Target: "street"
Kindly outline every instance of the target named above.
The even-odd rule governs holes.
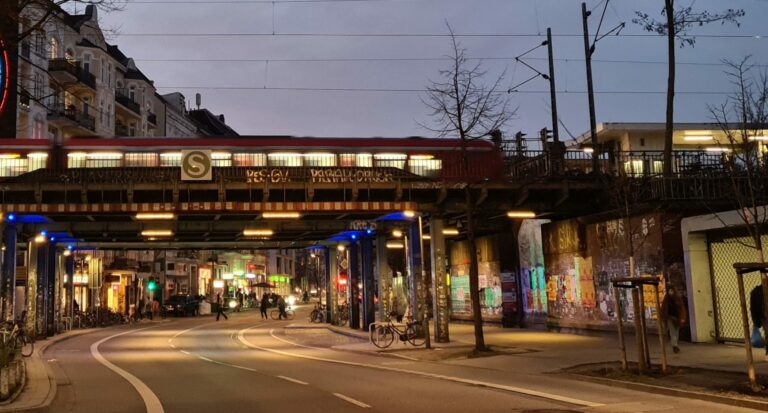
[[[301,411],[355,412],[364,409],[376,411],[424,412],[429,411],[454,412],[481,411],[485,412],[650,411],[685,411],[689,410],[735,412],[743,409],[576,382],[541,374],[526,374],[505,369],[480,368],[454,363],[417,362],[403,359],[332,350],[321,346],[301,344],[292,340],[299,332],[287,336],[283,334],[290,321],[261,320],[255,311],[229,315],[230,319],[217,322],[211,317],[185,318],[137,326],[102,329],[53,344],[43,355],[58,381],[58,392],[47,412],[120,412]],[[503,363],[514,362],[513,356],[496,356]],[[297,320],[306,316],[306,308],[298,311]],[[317,344],[323,341],[315,337],[311,342]]]

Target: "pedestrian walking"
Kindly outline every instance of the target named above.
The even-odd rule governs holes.
[[[216,321],[219,321],[220,316],[223,316],[227,321],[228,317],[224,312],[224,304],[221,297],[221,293],[217,293],[215,301],[217,305]]]
[[[286,303],[285,299],[281,296],[278,296],[278,302],[277,300],[279,312],[279,319],[287,319],[286,308]]]
[[[237,305],[236,312],[240,312],[243,306],[244,302],[244,295],[242,291],[239,287],[236,293]]]
[[[680,327],[686,323],[687,317],[686,309],[682,298],[673,286],[670,286],[662,302],[661,309],[661,318],[666,325],[668,330],[672,347],[675,354],[680,352],[678,345]]]
[[[260,311],[262,319],[266,319],[268,318],[267,314],[267,310],[269,306],[269,295],[266,293],[264,293],[261,299],[260,306]]]
[[[765,346],[765,360],[768,361],[768,337],[764,339],[759,330],[762,328],[764,335],[768,336],[768,327],[766,324],[764,308],[764,298],[762,285],[757,285],[750,293],[750,313],[753,323],[753,328],[751,340],[753,346],[758,347]]]
[[[151,313],[150,320],[152,320],[154,316],[158,316],[160,309],[160,304],[156,297],[154,298],[151,305]]]

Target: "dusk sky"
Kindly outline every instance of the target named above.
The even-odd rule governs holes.
[[[446,20],[459,35],[480,34],[491,36],[458,37],[469,56],[483,58],[490,78],[507,69],[506,87],[511,87],[534,74],[513,58],[543,41],[547,26],[553,29],[559,113],[563,124],[575,136],[589,129],[580,1],[564,0],[412,0],[302,1],[192,0],[131,0],[123,11],[102,16],[105,27],[117,27],[119,34],[110,40],[132,57],[163,94],[180,90],[192,104],[196,91],[202,94],[203,107],[225,115],[228,123],[241,134],[316,136],[432,136],[418,124],[429,123],[429,112],[422,102],[420,91],[451,62],[440,59],[450,52]],[[666,70],[665,38],[648,34],[631,22],[637,8],[660,17],[662,0],[612,0],[606,12],[601,34],[625,20],[627,26],[619,36],[606,37],[598,43],[594,66],[598,122],[664,122]],[[677,122],[710,121],[706,105],[721,103],[730,89],[720,59],[739,60],[750,54],[755,64],[768,65],[768,32],[763,21],[768,14],[768,0],[719,1],[713,0],[685,0],[679,3],[717,12],[726,8],[743,8],[747,13],[740,26],[715,24],[693,29],[698,36],[695,48],[678,48]],[[508,136],[521,129],[532,137],[543,127],[550,125],[548,83],[537,78],[510,95],[512,105],[519,107],[516,118],[505,132]],[[546,73],[546,47],[530,53],[528,63]],[[594,36],[604,1],[587,1],[587,8],[596,10],[589,22]],[[561,139],[569,141],[568,132],[561,127]]]

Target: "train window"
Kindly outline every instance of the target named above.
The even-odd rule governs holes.
[[[28,171],[33,171],[33,170],[46,168],[47,164],[48,154],[44,152],[34,152],[27,155],[28,161]]]
[[[275,167],[301,167],[303,163],[303,159],[301,154],[295,153],[270,153],[268,155],[269,165]]]
[[[305,153],[304,156],[304,165],[312,167],[335,167],[337,163],[336,159],[336,155],[332,153]]]
[[[232,154],[228,152],[224,152],[218,151],[220,152],[212,152],[211,155],[212,162],[212,166],[217,167],[228,167],[232,166]]]
[[[94,152],[92,153],[88,153],[86,157],[85,168],[107,168],[122,167],[122,153],[116,152]]]
[[[356,155],[354,154],[339,154],[338,157],[338,162],[340,167],[352,167],[356,166]]]
[[[68,168],[84,168],[86,163],[86,159],[87,155],[83,152],[72,152],[67,154],[68,164]]]
[[[371,154],[366,153],[356,154],[356,166],[359,167],[372,167],[373,165],[373,155]]]
[[[243,167],[263,167],[267,166],[267,158],[266,154],[260,153],[237,153],[233,155],[233,160],[234,166]]]
[[[13,176],[17,176],[27,172],[28,163],[28,159],[21,158],[19,154],[0,154],[0,176],[5,177]]]
[[[168,152],[160,154],[160,167],[179,167],[181,164],[181,152]]]
[[[438,159],[431,159],[431,157],[421,156],[412,156],[409,161],[408,168],[409,172],[418,175],[428,177],[433,177],[437,176],[442,168],[442,160]]]
[[[379,167],[391,167],[400,169],[404,169],[407,156],[406,154],[392,153],[381,153],[374,155],[374,166]]]
[[[158,158],[158,154],[154,153],[125,153],[125,167],[157,167],[159,164]]]

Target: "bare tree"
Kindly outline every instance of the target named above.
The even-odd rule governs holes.
[[[467,152],[467,143],[472,140],[481,138],[494,131],[501,130],[514,116],[515,110],[511,109],[507,95],[501,86],[504,79],[504,73],[486,83],[487,70],[482,68],[482,61],[471,65],[466,55],[466,49],[459,44],[451,27],[447,24],[451,37],[452,53],[450,57],[452,66],[439,72],[440,80],[431,80],[423,100],[424,104],[431,110],[431,114],[435,121],[435,127],[423,126],[442,137],[459,137],[463,172],[468,244],[470,262],[469,271],[470,291],[475,337],[475,349],[480,352],[486,349],[482,327],[483,323],[480,305],[477,250],[476,239],[476,208],[472,185],[479,179],[469,175],[469,162]]]
[[[668,76],[666,98],[666,117],[665,142],[663,160],[664,176],[672,176],[672,151],[674,116],[674,100],[676,75],[675,62],[676,40],[681,48],[686,46],[694,47],[696,39],[689,32],[691,28],[717,22],[722,24],[733,23],[739,26],[738,18],[744,16],[744,9],[728,9],[720,13],[711,13],[705,10],[700,11],[694,10],[692,6],[675,8],[675,0],[664,0],[664,8],[660,11],[664,20],[657,20],[646,13],[637,11],[633,22],[642,26],[644,30],[662,35],[667,37],[668,69]]]

